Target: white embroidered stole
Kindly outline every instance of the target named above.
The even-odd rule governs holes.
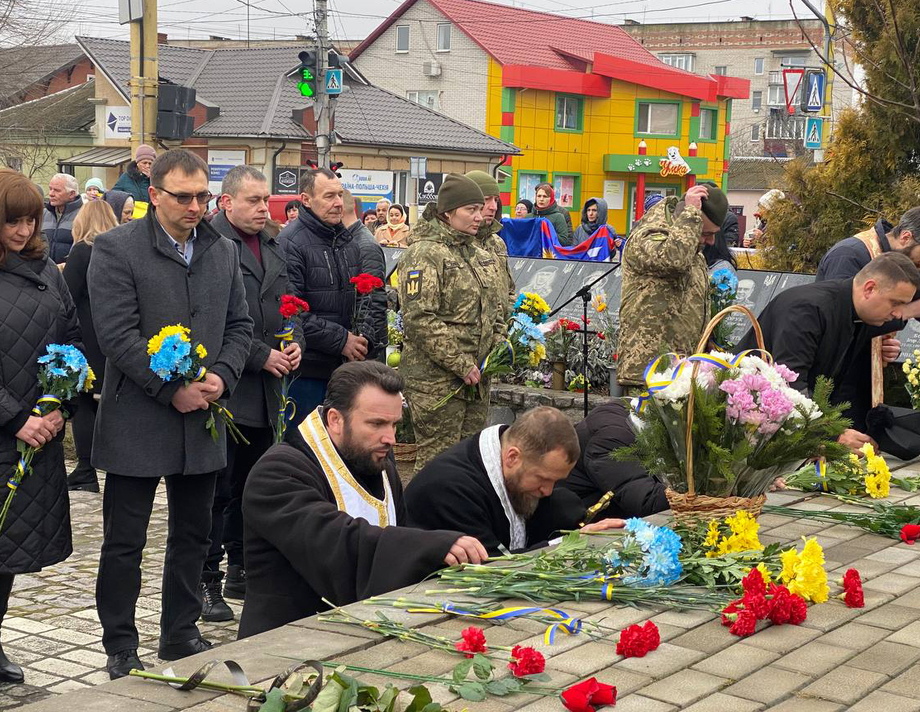
[[[510,550],[518,550],[526,548],[526,528],[524,520],[512,507],[507,490],[503,473],[501,456],[500,425],[495,425],[484,430],[480,433],[479,442],[480,453],[489,479],[500,501],[509,524],[511,536]]]

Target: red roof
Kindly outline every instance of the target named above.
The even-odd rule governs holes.
[[[525,76],[527,67],[539,67],[583,74],[589,64],[593,64],[593,73],[704,100],[714,100],[718,96],[746,98],[749,82],[722,77],[717,79],[694,74],[665,64],[629,34],[617,26],[589,20],[570,18],[549,13],[522,9],[480,0],[426,0],[504,67],[511,69],[518,80]],[[353,61],[418,0],[406,0],[351,53],[350,57]],[[594,95],[600,84],[594,80],[588,93]],[[567,84],[578,78],[568,77]],[[532,86],[518,82],[515,86]]]
[[[552,47],[567,48],[564,52],[583,57],[594,50],[647,64],[660,65],[660,60],[620,27],[594,21],[569,18],[554,14],[523,9],[477,0],[426,0],[448,18],[501,64],[522,64],[560,69],[584,69],[578,61],[564,56]],[[350,57],[353,61],[418,0],[407,0],[351,53]]]

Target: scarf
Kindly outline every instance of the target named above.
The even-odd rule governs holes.
[[[511,537],[510,547],[512,551],[526,548],[526,529],[524,520],[512,507],[508,494],[503,473],[501,457],[500,424],[482,430],[479,437],[479,449],[486,472],[508,520]]]
[[[346,513],[355,518],[362,518],[372,525],[381,527],[396,526],[397,522],[393,495],[385,471],[380,472],[383,479],[384,498],[382,501],[375,498],[360,485],[348,469],[331,440],[322,419],[321,405],[310,414],[298,428],[307,445],[316,456],[335,498],[338,510]]]

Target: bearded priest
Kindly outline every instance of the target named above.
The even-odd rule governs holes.
[[[561,411],[550,407],[537,407],[525,412],[510,426],[498,425],[487,428],[474,437],[464,440],[433,459],[415,475],[405,491],[410,524],[429,530],[445,528],[460,531],[478,539],[492,555],[521,552],[554,543],[552,539],[565,530],[597,531],[621,527],[626,523],[621,519],[607,519],[585,525],[586,508],[574,491],[555,486],[572,471],[580,455],[579,439],[572,424]]]
[[[247,587],[239,634],[241,639],[326,610],[323,598],[339,606],[418,582],[442,566],[485,561],[487,554],[480,542],[455,530],[423,531],[406,527],[406,506],[392,451],[396,424],[401,420],[403,380],[396,371],[376,361],[355,361],[342,365],[331,375],[324,403],[312,412],[289,437],[290,444],[275,445],[259,460],[248,477],[243,496],[244,536]]]

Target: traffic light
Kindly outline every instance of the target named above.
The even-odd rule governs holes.
[[[316,55],[314,50],[306,50],[299,53],[299,57],[301,64],[297,86],[302,96],[312,98],[316,95],[316,79],[315,75],[316,63]]]

